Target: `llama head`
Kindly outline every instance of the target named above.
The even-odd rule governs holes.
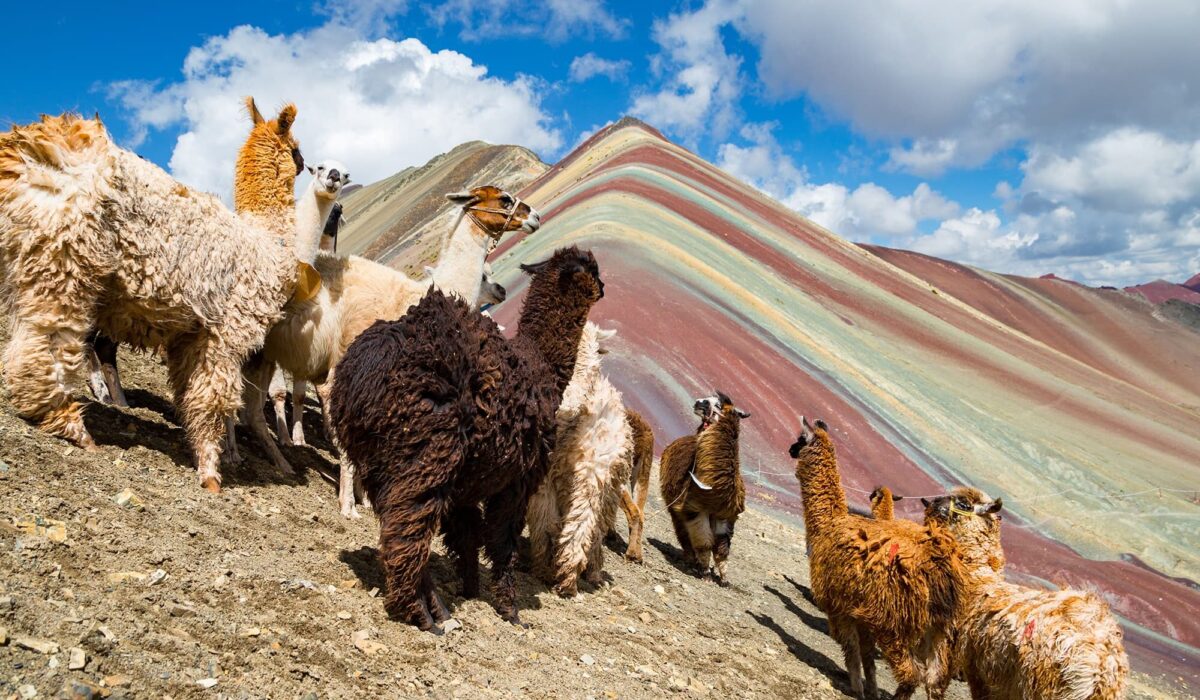
[[[609,341],[617,335],[617,329],[604,329],[597,326],[596,331],[597,354],[607,354],[609,351]]]
[[[922,498],[926,518],[938,521],[942,524],[953,527],[957,524],[981,518],[989,527],[998,527],[1002,517],[1000,513],[1003,506],[1002,499],[991,500],[980,490],[970,487],[955,487],[950,493],[930,499]]]
[[[515,196],[496,186],[486,185],[473,188],[465,191],[447,194],[446,198],[461,207],[464,213],[481,229],[490,237],[497,240],[507,232],[519,230],[532,233],[540,227],[540,214],[534,209]]]
[[[592,253],[587,250],[581,250],[574,246],[558,249],[550,258],[538,263],[520,265],[520,269],[533,277],[527,299],[533,296],[535,291],[560,296],[565,296],[574,290],[582,291],[587,297],[589,302],[593,303],[604,297],[604,284],[600,277],[598,265]]]
[[[337,160],[323,160],[314,167],[309,166],[308,170],[314,177],[314,189],[318,197],[329,199],[335,199],[341,194],[342,188],[350,182],[349,170]]]
[[[894,502],[904,499],[903,497],[898,495],[892,494],[889,488],[885,486],[881,486],[875,488],[870,495],[870,501],[872,506],[876,506],[886,499],[889,499]]]
[[[801,431],[795,442],[789,447],[789,454],[794,459],[798,459],[804,449],[819,443],[829,443],[828,428],[823,420],[818,419],[811,425],[805,416],[801,416]]]
[[[295,174],[299,175],[304,168],[304,162],[298,141],[291,132],[297,113],[295,105],[289,103],[282,108],[275,119],[265,120],[256,105],[253,97],[246,97],[246,107],[253,124],[250,140],[255,142],[256,150],[262,155],[270,154],[276,161],[280,172],[285,171],[289,164],[295,167]]]
[[[492,306],[503,302],[506,298],[506,288],[493,280],[492,275],[492,269],[489,263],[485,263],[482,275],[481,286],[477,302],[481,310],[486,310]]]
[[[713,395],[697,399],[693,405],[693,411],[701,420],[700,431],[703,431],[720,421],[725,415],[736,415],[741,419],[747,419],[751,414],[736,407],[731,399],[718,389]]]

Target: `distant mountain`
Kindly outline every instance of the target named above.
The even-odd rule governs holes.
[[[407,168],[384,180],[358,188],[342,197],[348,223],[339,235],[339,253],[362,255],[417,276],[424,275],[424,266],[433,264],[449,228],[448,217],[452,207],[443,195],[477,185],[494,184],[516,192],[550,168],[532,152],[520,146],[491,145],[480,141],[471,141],[434,158],[423,166]]]
[[[1200,274],[1183,284],[1178,284],[1160,279],[1147,283],[1123,288],[1128,292],[1138,294],[1144,297],[1153,304],[1160,304],[1170,299],[1196,304],[1200,304]]]

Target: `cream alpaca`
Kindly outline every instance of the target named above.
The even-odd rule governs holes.
[[[289,104],[274,121],[258,120],[237,160],[241,193],[262,205],[254,218],[236,216],[211,195],[192,191],[137,155],[116,147],[100,122],[71,116],[49,117],[0,135],[0,210],[6,223],[0,244],[15,321],[3,368],[17,411],[49,432],[90,448],[94,444],[83,423],[80,404],[71,398],[84,361],[84,337],[94,326],[116,341],[142,348],[164,347],[179,414],[188,436],[202,486],[219,491],[218,465],[226,418],[233,416],[240,404],[242,362],[263,340],[295,286],[297,268],[292,189],[300,151],[290,132],[296,109]]]
[[[539,227],[539,215],[520,200],[496,187],[486,186],[446,196],[460,206],[455,225],[430,280],[414,280],[396,270],[354,255],[346,258],[319,253],[314,264],[322,279],[321,288],[312,300],[290,304],[286,318],[271,330],[262,353],[266,363],[276,363],[294,378],[315,383],[324,410],[326,435],[335,435],[328,422],[329,398],[335,366],[354,339],[378,319],[398,319],[422,297],[431,284],[470,300],[476,299],[480,291],[486,255],[504,233],[517,230],[534,231]],[[339,505],[345,517],[358,517],[354,494],[354,465],[342,457],[339,484]],[[254,432],[277,465],[286,471],[291,468],[271,438],[262,411],[250,411],[248,417]],[[252,380],[247,382],[247,403],[252,406],[263,405],[262,387],[269,385],[272,367],[265,364],[248,370]]]
[[[992,501],[976,489],[962,488],[926,503],[926,520],[946,525],[955,536],[968,571],[967,602],[952,654],[954,669],[968,684],[973,698],[995,700],[1038,698],[1048,700],[1111,700],[1123,696],[1129,670],[1120,627],[1104,601],[1094,593],[1068,589],[1056,591],[1040,590],[1009,583],[1003,579],[1004,556],[1000,543],[1000,500]]]
[[[557,436],[550,469],[540,488],[530,501],[527,515],[533,562],[538,574],[562,596],[576,595],[579,575],[583,574],[590,583],[598,584],[603,561],[602,537],[612,528],[619,505],[622,485],[629,480],[633,448],[632,435],[620,394],[600,371],[600,356],[604,351],[602,344],[614,335],[616,331],[600,329],[589,321],[582,335],[572,376],[557,412]]]

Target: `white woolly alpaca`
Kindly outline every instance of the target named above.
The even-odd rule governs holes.
[[[598,584],[603,561],[602,537],[612,528],[619,505],[621,488],[630,478],[633,441],[621,395],[600,371],[600,357],[605,351],[602,344],[616,334],[614,330],[602,330],[589,321],[582,335],[573,374],[557,413],[558,435],[549,473],[530,502],[527,516],[535,571],[562,596],[576,595],[579,575],[594,584]]]
[[[424,295],[431,284],[472,301],[480,295],[486,255],[505,233],[518,230],[535,231],[541,222],[537,212],[505,191],[491,186],[485,186],[446,196],[459,207],[451,234],[430,279],[417,281],[389,267],[356,256],[340,257],[319,252],[314,263],[323,283],[316,296],[305,302],[289,304],[287,316],[269,332],[263,353],[266,364],[250,371],[254,378],[247,382],[247,405],[263,405],[262,387],[269,385],[271,369],[266,363],[276,363],[296,380],[315,383],[322,406],[327,437],[335,435],[328,422],[329,395],[335,366],[354,339],[379,319],[397,320]],[[355,506],[354,465],[343,457],[340,464],[339,503],[343,516],[359,517]],[[262,411],[251,411],[248,416],[252,429],[274,461],[284,470],[291,468],[273,441]]]
[[[0,258],[12,301],[15,320],[3,367],[17,412],[47,431],[91,448],[94,444],[83,423],[79,404],[70,398],[84,361],[83,339],[93,326],[116,341],[142,348],[165,348],[178,413],[189,439],[201,484],[213,492],[220,488],[219,460],[226,422],[240,407],[241,365],[277,319],[297,284],[296,248],[306,249],[313,241],[297,241],[294,214],[294,175],[302,161],[291,128],[296,112],[290,104],[273,120],[265,121],[249,101],[254,127],[238,158],[235,196],[258,201],[253,215],[234,216],[215,196],[190,190],[147,161],[116,146],[100,122],[71,116],[53,117],[0,134],[0,207],[7,222],[0,238]]]

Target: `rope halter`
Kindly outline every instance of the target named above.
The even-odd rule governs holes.
[[[508,196],[512,203],[507,209],[500,209],[489,207],[484,207],[473,204],[462,207],[465,214],[481,229],[495,241],[499,240],[507,230],[518,209],[523,203],[521,199],[503,190],[501,196]],[[480,212],[504,215],[506,220],[499,231],[492,231],[480,221],[474,212]]]

